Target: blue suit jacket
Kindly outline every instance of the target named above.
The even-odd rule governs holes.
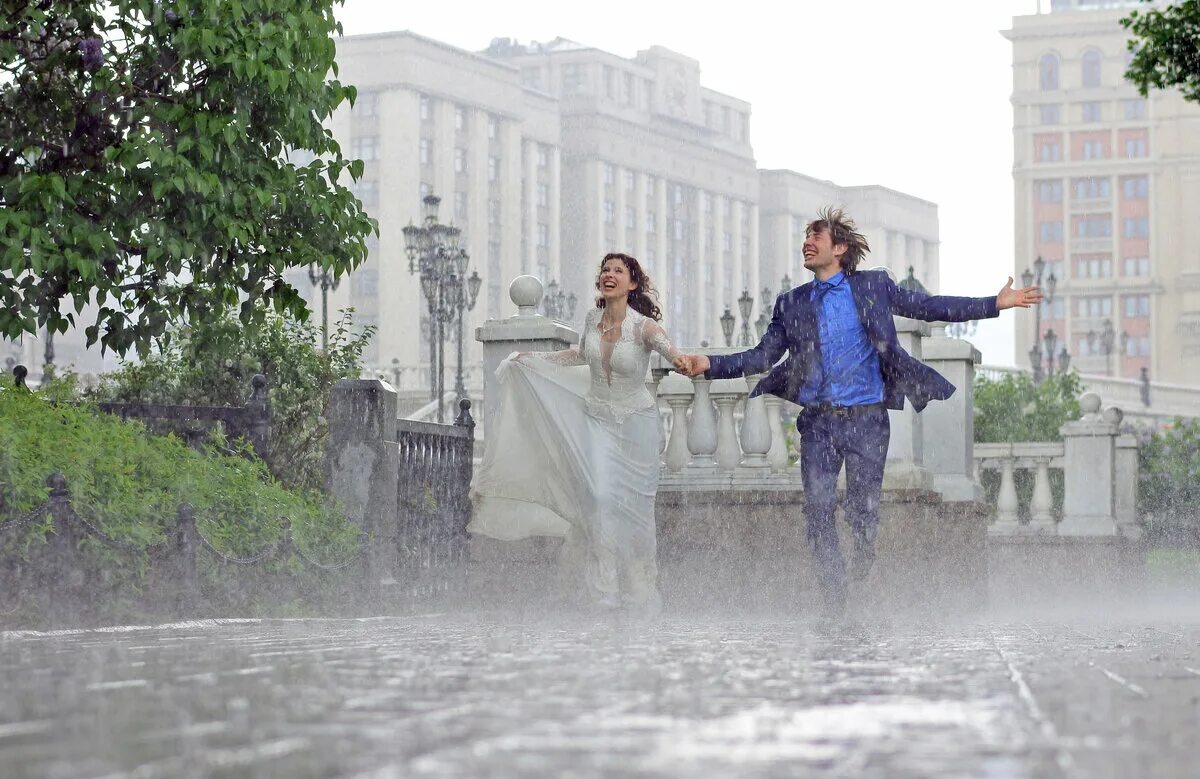
[[[893,314],[928,321],[954,322],[996,317],[998,313],[995,297],[974,298],[966,297],[932,296],[898,287],[884,271],[858,271],[847,275],[859,315],[867,337],[878,353],[884,386],[884,400],[888,408],[902,410],[905,396],[917,411],[922,411],[929,401],[947,399],[956,388],[935,371],[909,355],[898,343]],[[759,344],[750,350],[734,354],[710,356],[709,379],[723,379],[772,371],[756,387],[752,395],[771,393],[799,405],[800,392],[808,377],[819,365],[817,310],[810,298],[814,280],[777,296],[770,325]]]

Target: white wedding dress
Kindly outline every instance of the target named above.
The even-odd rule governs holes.
[[[467,531],[505,541],[545,535],[565,538],[559,562],[568,596],[582,594],[595,603],[657,609],[658,603],[654,506],[660,468],[661,433],[656,402],[646,385],[651,350],[673,359],[678,354],[657,322],[629,308],[622,324],[602,334],[600,327],[602,308],[588,311],[578,347],[560,352],[532,353],[518,360],[512,355],[496,369],[501,395],[481,466],[472,483],[473,516]]]

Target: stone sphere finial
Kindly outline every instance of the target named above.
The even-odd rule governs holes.
[[[1102,403],[1101,397],[1097,393],[1088,391],[1084,393],[1080,398],[1080,406],[1082,413],[1086,416],[1096,415],[1100,411]]]
[[[1122,409],[1116,406],[1109,406],[1103,410],[1102,417],[1106,423],[1118,426],[1123,422],[1124,413]]]
[[[528,275],[523,275],[515,278],[511,283],[509,289],[510,298],[518,308],[518,316],[534,316],[538,305],[542,300],[544,288],[542,282],[536,276]]]

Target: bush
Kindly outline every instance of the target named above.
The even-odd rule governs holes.
[[[1061,441],[1060,429],[1063,424],[1080,417],[1079,398],[1083,390],[1078,374],[1073,371],[1046,378],[1037,385],[1028,374],[1008,374],[997,380],[980,377],[974,385],[974,439],[976,443],[991,443]]]
[[[1200,420],[1177,418],[1169,427],[1155,432],[1144,441],[1139,451],[1139,513],[1145,524],[1148,540],[1155,545],[1200,548]]]
[[[285,486],[316,490],[324,487],[324,444],[328,431],[326,416],[331,387],[340,379],[359,376],[361,354],[375,328],[354,332],[351,327],[352,311],[343,311],[331,329],[327,351],[319,348],[319,329],[311,323],[302,323],[274,314],[266,314],[263,327],[248,327],[232,315],[196,328],[186,328],[175,334],[168,346],[139,363],[125,363],[119,371],[106,376],[89,396],[99,400],[196,405],[243,405],[249,395],[251,378],[258,372],[267,375],[271,410],[271,443],[268,467]]]
[[[77,406],[52,400],[72,393],[69,379],[37,393],[14,389],[0,391],[0,508],[3,520],[36,507],[48,500],[47,476],[56,471],[65,475],[75,512],[117,541],[134,546],[136,551],[113,550],[86,534],[79,547],[87,577],[88,619],[124,619],[161,606],[145,596],[154,545],[164,542],[173,527],[180,502],[194,505],[198,529],[214,546],[229,555],[249,556],[274,546],[282,536],[284,518],[290,519],[296,542],[309,556],[329,563],[346,559],[358,550],[358,530],[337,513],[329,511],[315,491],[283,489],[259,459],[216,451],[231,444],[217,439],[203,452],[192,450],[175,437],[148,434],[142,425],[99,412],[85,403]],[[285,577],[297,588],[311,586],[299,561],[286,555],[268,565],[231,576],[204,553],[198,557],[204,579],[204,611],[215,614],[229,609],[266,607],[261,582]],[[13,572],[24,565],[34,568],[52,525],[49,516],[24,528],[0,532],[0,571],[5,572],[7,601],[19,585]],[[37,621],[36,604],[22,603],[24,620]],[[77,575],[75,571],[54,571],[56,578]]]

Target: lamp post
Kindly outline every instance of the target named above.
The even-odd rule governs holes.
[[[546,317],[561,321],[570,321],[574,319],[578,299],[574,293],[566,294],[556,280],[551,280],[546,288],[546,292],[543,298],[543,309]]]
[[[438,423],[444,422],[444,394],[445,342],[449,327],[456,324],[458,363],[455,389],[460,398],[466,396],[462,376],[463,325],[466,311],[473,310],[482,280],[475,271],[467,278],[466,273],[469,256],[460,246],[461,230],[455,226],[438,223],[439,196],[430,194],[423,199],[423,220],[420,226],[411,223],[403,228],[410,274],[419,274],[421,289],[428,306],[431,377],[431,394],[438,404]]]
[[[748,290],[744,290],[742,294],[737,301],[742,322],[740,345],[745,346],[751,346],[751,340],[749,319],[754,301]]]
[[[761,303],[760,308],[760,312],[755,324],[757,334],[760,340],[764,335],[770,323],[771,319],[769,311],[773,309],[774,296],[769,288],[764,287],[761,292],[760,299]]]
[[[392,368],[393,384],[394,388],[399,389],[400,385],[400,378],[402,370],[399,358],[395,357],[391,359]]]
[[[735,317],[732,313],[730,307],[726,306],[724,312],[719,319],[722,332],[725,342],[726,347],[731,347],[733,334],[735,323]]]
[[[1126,354],[1128,350],[1129,334],[1123,330],[1118,341],[1111,319],[1104,319],[1102,332],[1098,333],[1092,330],[1088,331],[1086,338],[1091,352],[1099,351],[1105,355],[1106,375],[1113,375],[1111,356],[1114,351],[1122,355]]]
[[[341,280],[336,276],[331,274],[329,270],[315,263],[308,266],[308,274],[310,282],[313,287],[320,287],[322,307],[322,323],[321,327],[322,341],[322,349],[327,352],[328,346],[328,294],[330,290],[336,290]]]
[[[1040,383],[1043,377],[1042,364],[1044,359],[1049,368],[1048,373],[1053,376],[1053,365],[1055,357],[1053,349],[1042,350],[1041,314],[1043,306],[1049,306],[1053,300],[1058,280],[1052,271],[1045,280],[1043,302],[1035,307],[1035,333],[1029,355],[1035,383]],[[1036,286],[1042,288],[1046,263],[1039,254],[1034,261],[1033,270],[1027,267],[1020,275],[1024,287]],[[1060,368],[1060,372],[1065,372],[1070,357],[1064,344],[1059,358],[1061,363],[1065,355],[1065,362]],[[1057,343],[1056,337],[1048,342]]]

